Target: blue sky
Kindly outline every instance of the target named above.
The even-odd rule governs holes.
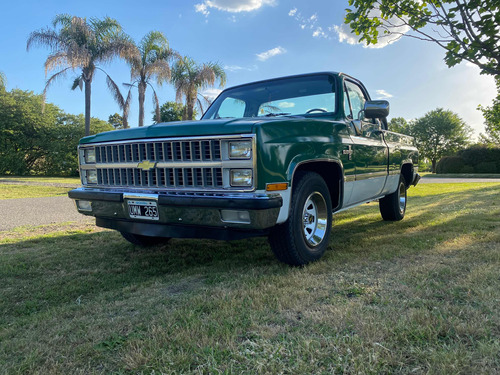
[[[169,40],[171,47],[199,62],[216,61],[226,68],[227,76],[227,87],[258,80],[287,75],[319,71],[338,71],[347,73],[363,81],[373,98],[388,99],[391,104],[391,117],[417,118],[438,107],[449,109],[459,114],[478,134],[484,130],[481,113],[476,109],[479,104],[489,105],[496,94],[493,77],[478,74],[479,70],[467,63],[448,69],[443,60],[444,52],[437,46],[406,37],[389,44],[385,41],[375,48],[367,48],[357,43],[343,22],[347,0],[318,0],[300,1],[278,0],[238,0],[154,1],[142,2],[123,0],[77,2],[57,0],[40,1],[26,0],[4,4],[0,25],[1,44],[0,69],[7,76],[7,89],[17,88],[41,93],[45,84],[43,64],[49,52],[47,48],[37,47],[26,52],[26,41],[30,32],[50,25],[55,14],[66,13],[83,17],[100,17],[109,16],[118,20],[129,35],[137,41],[152,29],[163,32]],[[67,112],[76,114],[84,112],[84,94],[78,90],[70,91],[73,75],[52,85],[48,92],[47,101],[57,105]],[[104,75],[97,72],[92,87],[92,116],[107,120],[109,115],[120,111],[107,90]],[[116,60],[102,67],[118,83],[129,82],[129,69],[123,61]],[[174,89],[167,84],[156,89],[161,103],[175,99]],[[150,90],[147,91],[145,124],[151,123],[153,109]],[[137,93],[135,93],[129,120],[131,125],[136,127],[138,114]]]

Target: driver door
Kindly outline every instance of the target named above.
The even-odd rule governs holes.
[[[346,114],[351,123],[351,138],[353,142],[353,152],[352,156],[355,166],[355,179],[352,192],[348,201],[344,202],[344,206],[353,205],[376,197],[380,195],[384,186],[387,175],[388,151],[380,127],[380,122],[364,118],[364,105],[368,98],[363,89],[357,83],[345,80],[345,97],[349,102],[351,114]]]

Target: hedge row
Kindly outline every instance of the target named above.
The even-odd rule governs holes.
[[[500,173],[500,147],[495,147],[480,145],[476,145],[460,151],[456,155],[450,156],[446,156],[440,159],[436,167],[436,172],[439,174],[452,173]]]

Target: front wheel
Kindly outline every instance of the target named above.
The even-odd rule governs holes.
[[[292,195],[290,215],[286,222],[273,228],[269,236],[269,241],[274,254],[280,261],[293,266],[300,266],[320,259],[328,247],[332,221],[332,208],[331,199],[327,185],[319,174],[312,172],[298,172]]]
[[[380,210],[383,220],[390,221],[399,221],[403,219],[405,215],[407,200],[407,190],[405,180],[403,176],[400,176],[400,178],[397,190],[394,193],[390,194],[379,200],[379,206]]]
[[[127,232],[120,232],[123,237],[129,242],[135,245],[146,247],[163,244],[167,243],[171,239],[168,237],[157,237],[141,235],[131,233]]]

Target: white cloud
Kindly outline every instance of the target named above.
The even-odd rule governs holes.
[[[280,108],[291,108],[295,107],[295,103],[291,102],[286,102],[286,101],[284,102],[279,102],[278,105]]]
[[[277,47],[276,47],[267,51],[257,54],[256,55],[259,61],[265,61],[271,57],[286,53],[286,49],[280,46],[279,46]]]
[[[474,68],[479,69],[479,67],[475,64],[471,62],[467,61],[466,60],[465,65],[466,67],[470,68]]]
[[[377,95],[377,99],[388,99],[393,97],[393,95],[389,93],[384,90],[376,90]]]
[[[356,38],[354,34],[350,32],[347,25],[341,24],[343,25],[332,25],[334,26],[329,29],[334,31],[338,36],[339,42],[345,42],[351,45],[354,45],[358,43]]]
[[[396,17],[392,17],[385,22],[391,25],[396,25],[390,28],[396,34],[390,34],[388,35],[384,34],[383,29],[379,27],[379,35],[377,43],[368,45],[364,42],[360,43],[358,41],[359,37],[351,31],[349,26],[345,24],[335,25],[329,29],[334,31],[337,34],[339,42],[346,42],[351,45],[358,44],[362,44],[364,48],[369,48],[376,49],[383,48],[397,41],[405,34],[410,31],[410,27],[406,25],[401,24],[401,20]],[[372,9],[368,15],[371,18],[380,18],[381,13],[379,9]]]
[[[236,65],[227,65],[223,67],[225,71],[235,72],[238,71],[242,70],[245,71],[253,71],[257,69],[257,66],[255,65],[244,67]]]
[[[313,32],[312,36],[316,38],[326,38],[328,37],[327,33],[325,33],[321,27],[317,27],[315,31]]]
[[[272,6],[276,4],[276,0],[204,0],[203,2],[195,5],[195,11],[204,14],[206,17],[209,13],[209,9],[212,8],[217,10],[224,11],[232,13],[247,12],[254,11],[260,8],[265,5],[270,5]]]
[[[344,42],[353,45],[361,44],[363,47],[375,49],[382,48],[397,41],[405,34],[410,31],[410,27],[402,24],[400,20],[395,17],[389,19],[387,23],[397,26],[391,29],[396,34],[387,35],[383,33],[383,29],[379,30],[378,43],[367,45],[365,42],[359,43],[359,36],[352,32],[349,26],[345,24],[333,25],[331,27],[325,28],[319,25],[319,18],[317,13],[307,17],[303,16],[297,8],[294,8],[289,11],[288,15],[294,18],[299,23],[299,27],[303,30],[307,29],[314,30],[311,35],[315,38],[322,38],[329,39],[336,34],[339,42],[343,43]],[[370,17],[380,17],[381,13],[379,9],[372,9],[369,14]]]
[[[210,100],[213,101],[222,91],[221,89],[213,88],[208,88],[200,92],[201,94]]]
[[[208,10],[207,5],[205,3],[201,3],[199,4],[195,4],[195,11],[198,12],[202,13],[203,15],[207,16],[211,13]]]
[[[308,17],[304,17],[297,9],[298,8],[294,8],[289,11],[288,15],[293,17],[299,23],[299,27],[303,30],[305,29],[314,30],[312,34],[313,38],[329,38],[328,32],[325,32],[321,26],[317,26],[318,21],[318,17],[317,13],[314,14]]]

